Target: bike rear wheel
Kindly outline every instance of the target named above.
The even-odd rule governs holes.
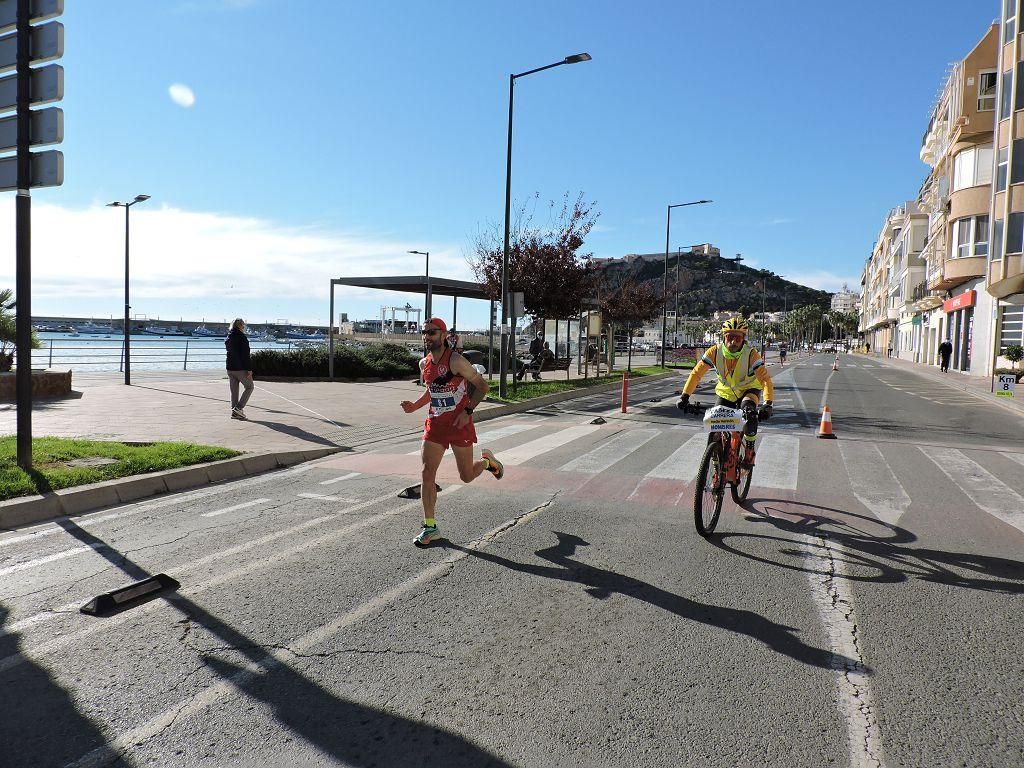
[[[738,476],[737,483],[731,486],[731,491],[733,500],[736,504],[740,504],[745,501],[749,492],[753,469],[746,469],[738,467],[737,472]]]
[[[696,531],[705,538],[712,533],[719,518],[724,498],[724,478],[721,443],[716,439],[707,446],[699,466],[694,493],[694,515]]]

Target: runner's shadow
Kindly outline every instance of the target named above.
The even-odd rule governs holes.
[[[748,500],[742,507],[752,514],[747,520],[769,525],[778,532],[798,536],[807,536],[838,545],[839,551],[831,555],[843,559],[845,573],[834,573],[829,565],[816,566],[808,563],[810,553],[804,543],[776,535],[729,532],[717,534],[709,540],[717,547],[745,558],[782,568],[816,574],[829,574],[853,581],[881,583],[902,583],[913,579],[964,588],[1012,594],[1024,594],[1024,563],[1000,557],[909,546],[918,537],[907,529],[869,516],[803,502],[792,501],[778,502],[768,499]],[[762,549],[765,543],[778,542],[778,555],[794,558],[796,563],[744,551],[739,544],[746,541]],[[772,505],[785,503],[786,510]]]
[[[866,674],[871,672],[853,659],[805,644],[796,636],[799,630],[770,620],[754,612],[702,603],[667,591],[645,582],[607,569],[594,567],[572,558],[579,546],[590,545],[577,535],[555,532],[559,544],[534,552],[539,557],[552,563],[557,567],[518,562],[489,552],[470,549],[446,540],[441,540],[441,544],[476,558],[520,572],[540,577],[579,583],[590,596],[603,600],[616,593],[639,600],[683,618],[751,637],[764,643],[774,650],[798,661],[826,669],[862,669]]]
[[[297,426],[277,422],[254,419],[250,418],[248,421],[254,424],[258,424],[266,427],[274,431],[309,442],[331,447],[343,447],[341,443],[336,442],[328,437],[315,434]]]

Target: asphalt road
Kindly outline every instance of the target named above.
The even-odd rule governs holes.
[[[629,414],[618,413],[616,395],[599,395],[479,425],[481,442],[507,461],[506,477],[459,484],[451,458],[443,466],[438,515],[445,542],[426,551],[410,546],[421,515],[419,503],[395,497],[418,475],[417,441],[403,438],[301,467],[0,535],[1,766],[228,766],[232,765],[461,766],[1018,766],[1024,763],[1024,676],[1020,648],[1024,562],[1024,418],[905,371],[844,356],[838,372],[823,355],[772,372],[777,382],[777,418],[764,424],[750,498],[742,509],[727,503],[714,538],[704,541],[692,528],[692,482],[705,433],[674,406],[681,379],[636,384]],[[82,615],[77,607],[98,593],[160,571],[182,583],[178,590],[104,619]],[[837,441],[814,438],[823,400],[832,408]]]

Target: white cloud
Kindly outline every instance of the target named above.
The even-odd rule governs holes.
[[[191,108],[195,103],[195,96],[193,90],[186,85],[179,83],[175,83],[168,87],[169,96],[174,103],[184,108]]]
[[[817,270],[808,272],[787,274],[786,279],[795,283],[820,290],[835,292],[840,291],[845,283],[850,289],[856,291],[859,287],[860,278],[856,276],[840,275],[822,270]]]
[[[414,249],[431,250],[431,274],[458,279],[472,279],[467,265],[458,248],[435,243],[408,242],[308,227],[290,227],[266,220],[156,206],[152,201],[130,208],[130,263],[133,311],[146,312],[146,303],[183,304],[215,317],[226,304],[255,306],[310,305],[309,317],[318,315],[327,304],[330,278],[347,276],[423,274],[423,258],[405,252]],[[97,205],[83,209],[70,209],[38,202],[33,205],[33,306],[54,306],[63,300],[94,301],[97,306],[112,307],[123,301],[124,209]],[[0,285],[14,286],[14,201],[11,197],[0,205],[0,242],[12,244],[0,274]],[[338,287],[336,297],[365,298],[368,306],[395,300],[379,290]]]
[[[796,219],[784,217],[776,217],[766,220],[764,223],[765,226],[777,226],[795,223]]]

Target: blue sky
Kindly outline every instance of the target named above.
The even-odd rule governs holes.
[[[433,274],[469,278],[465,259],[475,232],[503,216],[508,76],[587,50],[593,61],[539,73],[516,83],[513,198],[559,199],[566,191],[596,200],[601,217],[585,248],[602,257],[664,250],[666,204],[708,197],[716,203],[674,211],[671,247],[707,242],[803,283],[835,291],[845,279],[854,287],[887,209],[915,196],[928,168],[918,160],[920,141],[947,62],[965,56],[999,12],[999,3],[934,0],[825,4],[812,0],[740,3],[681,2],[357,3],[335,0],[163,0],[159,2],[67,0],[65,23],[65,184],[34,192],[34,313],[118,316],[123,312],[123,211],[103,207],[109,201],[149,193],[153,199],[132,209],[133,316],[326,322],[328,281],[331,276],[417,273],[422,265],[407,249],[430,250]],[[338,294],[338,309],[356,317],[377,317],[380,306],[415,298],[358,292]],[[13,192],[0,209],[0,241],[7,243],[1,282],[14,285]],[[460,305],[460,326],[484,322],[485,306]],[[179,106],[167,90],[180,83],[195,93],[193,106]]]

